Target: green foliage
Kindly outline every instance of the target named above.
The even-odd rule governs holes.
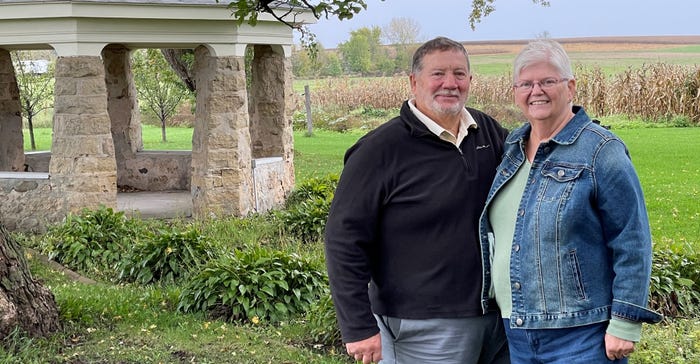
[[[238,250],[207,263],[198,274],[194,276],[181,293],[178,309],[184,312],[206,312],[217,318],[224,318],[233,321],[248,320],[255,322],[260,320],[276,322],[293,315],[305,312],[318,297],[326,292],[327,282],[324,273],[313,268],[308,262],[297,255],[258,247],[251,247],[245,250]]]
[[[657,364],[661,363],[668,364],[700,363],[700,321],[696,318],[687,320],[683,319],[678,319],[671,321],[665,321],[657,325],[643,325],[642,339],[638,344],[635,351],[630,357],[630,363],[639,364]]]
[[[296,188],[289,196],[284,209],[278,212],[279,219],[285,231],[302,240],[307,242],[314,241],[321,239],[325,230],[325,226],[331,204],[338,181],[338,175],[329,175],[322,178],[312,178],[305,181]]]
[[[358,73],[362,75],[368,75],[393,71],[394,66],[392,62],[387,56],[386,49],[381,46],[381,29],[377,27],[368,28],[364,27],[351,32],[350,39],[339,45],[339,49],[342,54],[346,69],[353,73]]]
[[[129,282],[136,282],[142,284],[147,284],[159,282],[164,283],[177,283],[210,257],[213,249],[212,245],[201,233],[197,228],[191,226],[183,231],[161,229],[153,238],[145,240],[135,245],[128,256],[120,263],[120,279]]]
[[[48,64],[44,73],[36,69],[41,67],[41,60],[35,58],[56,58],[34,51],[12,51],[12,59],[19,91],[21,111],[23,117],[27,122],[27,126],[29,133],[30,146],[32,151],[37,150],[34,132],[35,118],[43,111],[52,107],[55,69],[55,60],[44,59]]]
[[[99,278],[113,279],[117,278],[117,268],[132,245],[137,244],[140,237],[147,234],[140,220],[126,217],[124,212],[116,212],[111,208],[102,206],[95,210],[84,209],[78,214],[69,214],[64,223],[50,227],[45,237],[40,244],[40,250],[52,259],[74,270],[89,274]]]
[[[333,197],[339,178],[337,175],[331,174],[321,178],[311,178],[301,183],[291,192],[286,201],[285,205],[287,208],[308,200],[319,198],[325,199]]]
[[[297,77],[303,78],[334,77],[340,76],[343,72],[342,63],[337,52],[325,50],[320,44],[316,47],[318,53],[314,55],[304,49],[295,49],[292,55],[292,72]]]
[[[35,340],[25,335],[17,328],[16,328],[7,336],[0,340],[0,363],[10,364],[13,363],[22,364],[27,362],[25,361],[16,359],[18,354],[29,351],[35,344]],[[41,357],[35,356],[35,360],[39,361]]]
[[[132,68],[134,69],[134,75],[140,106],[157,117],[160,122],[163,142],[167,142],[166,129],[166,122],[174,115],[182,101],[188,96],[189,91],[172,69],[160,51],[156,49],[148,49],[134,51]]]
[[[495,0],[473,0],[471,12],[469,16],[469,24],[473,31],[476,27],[476,24],[480,22],[484,18],[491,14],[495,9],[494,5]],[[543,6],[549,6],[549,0],[532,0],[534,4],[539,4]]]
[[[302,311],[306,313],[277,323],[258,315],[259,324],[251,324],[258,313],[252,310],[250,320],[233,324],[212,321],[202,312],[182,312],[184,279],[174,285],[92,284],[77,283],[27,254],[33,276],[50,285],[60,308],[64,330],[50,338],[26,340],[19,337],[10,338],[12,351],[0,350],[0,362],[15,363],[125,363],[184,362],[217,363],[347,363],[349,359],[341,348],[334,349],[338,333],[325,277],[311,296],[313,303]],[[688,288],[697,291],[698,273],[698,223],[700,216],[697,204],[700,178],[697,140],[700,135],[700,128],[678,128],[630,129],[623,126],[634,124],[626,118],[605,117],[603,121],[622,137],[628,146],[645,191],[655,244],[652,290],[651,305],[678,307],[679,296],[693,297]],[[298,242],[281,229],[275,219],[266,214],[238,218],[175,222],[149,221],[146,232],[143,228],[123,229],[126,245],[140,246],[160,232],[189,231],[191,222],[207,240],[229,248],[241,248],[237,254],[254,255],[252,245],[277,250],[259,253],[260,256],[293,256],[293,251],[310,264],[299,270],[317,278],[323,273],[323,245]],[[631,358],[631,363],[694,363],[700,361],[700,337],[698,315],[675,308],[678,316],[696,315],[691,320],[670,316],[660,325],[644,325],[642,338]],[[343,154],[365,131],[351,129],[343,134],[318,129],[312,137],[304,137],[302,132],[295,133],[295,166],[298,182],[341,172]],[[291,277],[293,268],[267,268],[272,264],[243,263],[232,253],[218,259],[219,273],[209,273],[206,279],[199,280],[202,296],[207,284],[227,294],[243,297],[237,286],[219,287],[225,283],[221,276],[233,277],[232,271],[244,278],[248,303],[261,294],[259,287],[275,278],[263,277],[264,273],[274,271]],[[330,190],[314,184],[308,188],[299,187],[290,197],[288,205],[323,195]],[[15,239],[25,246],[53,246],[38,236]],[[232,308],[214,304],[207,313],[233,318]],[[284,302],[282,286],[269,283],[279,289],[275,303]],[[358,114],[372,115],[380,111],[368,109]],[[134,223],[117,220],[104,226]],[[215,267],[213,260],[199,269]],[[239,310],[240,321],[249,318]],[[189,288],[192,295],[199,287]],[[74,228],[76,235],[85,234]]]
[[[330,17],[335,17],[340,20],[349,19],[367,7],[365,0],[325,0],[316,2],[305,0],[283,0],[281,1],[275,1],[275,6],[300,8],[312,12],[314,16],[319,20],[321,16]],[[282,22],[288,23],[290,20],[278,17],[270,6],[271,1],[249,0],[236,0],[229,2],[228,8],[233,9],[233,15],[240,25],[245,22],[256,26],[259,12],[270,14]],[[293,26],[291,23],[287,25]]]
[[[322,345],[329,348],[342,348],[342,339],[339,327],[337,323],[336,311],[330,294],[322,297],[311,306],[307,315],[307,325],[310,332],[310,338],[314,345]]]
[[[650,306],[670,317],[688,317],[700,314],[700,255],[694,252],[693,247],[688,247],[681,252],[677,252],[670,249],[655,249],[654,254],[650,291]]]

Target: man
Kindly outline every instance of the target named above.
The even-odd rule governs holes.
[[[488,115],[465,106],[472,78],[467,53],[461,44],[440,36],[424,44],[414,54],[410,81],[413,97],[402,105],[400,115],[369,133],[346,152],[344,166],[326,226],[326,257],[332,293],[343,338],[348,354],[363,363],[479,363],[508,363],[508,351],[501,319],[482,297],[489,297],[482,290],[481,252],[478,237],[478,220],[502,152],[507,131]]]

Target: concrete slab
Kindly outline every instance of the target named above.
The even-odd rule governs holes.
[[[137,192],[121,192],[117,194],[117,211],[124,211],[126,215],[133,216],[138,216],[146,218],[186,218],[192,216],[192,199],[190,191],[160,191],[156,192],[150,191],[141,191]]]

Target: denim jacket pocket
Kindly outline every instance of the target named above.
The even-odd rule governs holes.
[[[584,165],[565,163],[548,162],[550,161],[544,163],[542,170],[542,175],[546,177],[552,178],[558,182],[562,183],[571,181],[579,177],[583,171],[587,167]]]
[[[571,282],[575,290],[576,296],[579,300],[585,300],[588,298],[587,295],[581,270],[580,264],[578,259],[576,250],[570,250],[568,254],[568,258],[572,282]]]
[[[553,201],[568,200],[574,187],[576,180],[580,178],[586,169],[585,165],[565,163],[549,162],[544,162],[541,172],[543,178],[541,186],[540,197],[542,202]]]

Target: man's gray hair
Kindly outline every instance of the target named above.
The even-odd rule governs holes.
[[[464,46],[460,43],[445,37],[437,37],[425,43],[418,48],[413,55],[412,68],[411,72],[415,74],[421,71],[423,67],[423,59],[425,55],[438,51],[444,52],[445,51],[455,51],[460,52],[465,56],[467,63],[467,68],[469,71],[470,66],[468,53]]]

